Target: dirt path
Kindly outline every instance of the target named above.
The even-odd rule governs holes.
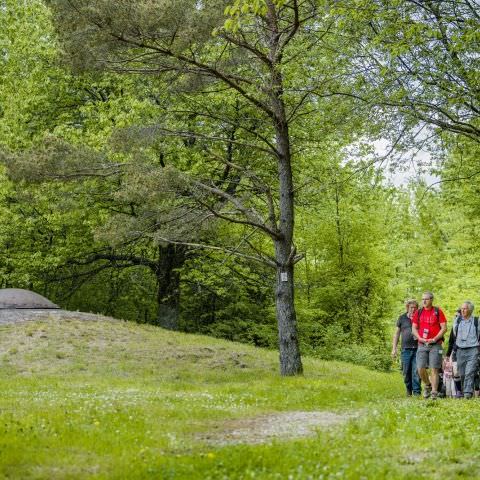
[[[342,414],[326,411],[315,411],[311,412],[299,411],[292,412],[283,412],[244,419],[234,420],[216,426],[215,430],[202,436],[201,440],[213,445],[244,444],[256,444],[267,443],[273,440],[292,439],[315,435],[318,429],[331,428],[343,424],[360,414]]]

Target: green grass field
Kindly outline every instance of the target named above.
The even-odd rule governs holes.
[[[232,479],[435,478],[480,478],[480,430],[478,416],[480,401],[440,400],[436,402],[405,398],[401,377],[398,372],[386,374],[347,364],[304,358],[305,374],[303,378],[279,378],[277,353],[206,337],[167,332],[158,328],[117,321],[47,320],[0,326],[0,478],[23,479]],[[258,419],[283,412],[324,412],[345,416],[345,420],[335,425],[316,428],[311,436],[296,438],[289,434],[254,444]],[[253,426],[248,438],[229,444],[233,428],[241,425]]]

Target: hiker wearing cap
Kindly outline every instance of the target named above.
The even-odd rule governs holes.
[[[478,317],[473,317],[474,304],[470,301],[466,301],[462,304],[461,311],[461,316],[457,318],[451,332],[449,341],[453,346],[453,350],[456,354],[458,372],[461,379],[463,396],[467,399],[472,398],[474,393],[474,381],[478,366],[478,356],[479,338]]]
[[[406,388],[407,396],[416,395],[421,395],[421,386],[416,364],[417,341],[412,334],[412,325],[411,320],[414,313],[418,308],[418,303],[415,299],[405,301],[406,312],[399,317],[396,324],[397,328],[393,337],[392,356],[394,359],[397,355],[398,342],[401,335],[401,358],[402,372]]]
[[[422,296],[423,307],[416,311],[412,318],[412,333],[418,342],[417,355],[416,359],[419,376],[424,383],[424,397],[435,399],[438,397],[439,372],[442,365],[442,357],[443,351],[442,347],[443,337],[447,327],[447,321],[445,316],[441,309],[433,306],[433,293],[426,291]],[[430,369],[430,377],[428,374],[428,369]]]

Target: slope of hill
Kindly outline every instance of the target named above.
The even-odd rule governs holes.
[[[5,478],[61,479],[66,478],[295,478],[402,478],[412,473],[421,479],[447,473],[450,478],[477,464],[479,455],[474,448],[478,434],[477,426],[473,427],[476,403],[441,401],[436,403],[403,398],[401,375],[374,372],[352,365],[305,358],[305,376],[300,378],[279,378],[277,353],[207,337],[170,332],[150,326],[79,314],[68,318],[48,318],[0,326],[0,474]],[[439,448],[447,452],[443,457],[437,454]]]

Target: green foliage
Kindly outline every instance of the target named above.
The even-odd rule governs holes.
[[[337,322],[326,326],[319,323],[314,324],[303,322],[305,324],[301,326],[300,331],[301,337],[305,340],[302,344],[302,351],[306,354],[326,360],[334,360],[346,362],[367,367],[373,370],[386,371],[390,371],[392,367],[392,362],[387,345],[383,337],[372,338],[362,344],[359,343],[352,333],[346,333],[343,326]]]
[[[441,131],[445,131],[479,141],[478,119],[479,95],[479,44],[478,37],[480,22],[476,6],[467,0],[457,0],[450,2],[414,2],[399,0],[384,2],[358,1],[334,2],[333,11],[340,15],[344,28],[354,37],[357,50],[354,55],[353,65],[362,64],[362,75],[364,82],[359,82],[359,94],[366,101],[388,111],[393,107],[407,120],[405,125],[412,121],[421,125],[428,124]]]
[[[52,65],[57,54],[50,12],[40,0],[20,2],[13,0],[4,0],[0,9],[0,45],[2,45],[2,53],[0,57],[0,143],[1,147],[22,148],[29,145],[43,133],[44,129],[51,127],[55,120],[53,116],[58,104],[61,109],[66,99],[67,92],[62,82],[63,72]]]
[[[201,256],[187,262],[182,275],[182,318],[180,324],[181,329],[188,332],[197,332],[235,341],[239,341],[263,347],[275,348],[277,335],[274,310],[271,306],[273,295],[273,273],[261,266],[249,265],[234,258],[226,259],[217,255]]]
[[[299,234],[306,257],[298,272],[300,286],[299,297],[300,312],[313,312],[306,315],[304,330],[307,336],[306,343],[314,347],[317,342],[322,343],[322,334],[330,324],[340,325],[343,332],[349,335],[350,343],[362,343],[375,344],[378,339],[383,340],[385,333],[385,320],[392,312],[394,293],[389,286],[393,273],[391,269],[392,258],[388,248],[393,228],[391,213],[392,192],[377,179],[375,172],[367,169],[361,176],[354,179],[354,170],[363,168],[354,165],[342,167],[333,165],[324,179],[318,174],[315,184],[321,184],[321,191],[309,192],[307,198],[312,203],[300,209],[298,225]]]
[[[417,298],[422,291],[431,289],[435,294],[435,303],[441,306],[450,318],[463,301],[470,298],[475,300],[479,290],[474,230],[478,227],[476,216],[471,208],[476,202],[472,189],[476,187],[468,181],[469,171],[468,162],[463,163],[460,168],[452,154],[447,162],[449,166],[440,173],[446,181],[438,188],[427,188],[423,182],[412,183],[408,191],[398,193],[396,207],[398,212],[396,233],[392,240],[397,255],[395,268],[396,274],[393,287],[398,293],[398,297]]]
[[[227,31],[237,33],[240,27],[242,22],[248,21],[248,15],[261,16],[265,16],[268,10],[266,2],[263,0],[236,0],[231,4],[226,6],[224,10],[224,15],[231,17],[226,19],[223,28]],[[276,1],[275,4],[279,4],[281,2]]]
[[[141,45],[131,46],[113,41],[119,31],[156,37],[158,41],[169,40],[172,33],[175,39],[167,48],[178,53],[186,52],[194,42],[196,49],[211,39],[212,30],[222,25],[224,20],[223,11],[228,2],[224,0],[213,1],[200,5],[194,0],[167,1],[163,0],[131,2],[124,0],[120,0],[113,3],[106,0],[79,3],[75,5],[77,14],[73,16],[71,6],[61,0],[49,0],[48,3],[53,9],[56,22],[65,51],[65,60],[78,71],[85,71],[85,69],[103,69],[114,56],[130,53],[138,58],[132,64],[133,68],[141,67],[143,60],[142,55],[136,56],[142,49]],[[100,20],[92,30],[91,19],[95,17]],[[90,55],[94,51],[98,52],[94,56]]]

